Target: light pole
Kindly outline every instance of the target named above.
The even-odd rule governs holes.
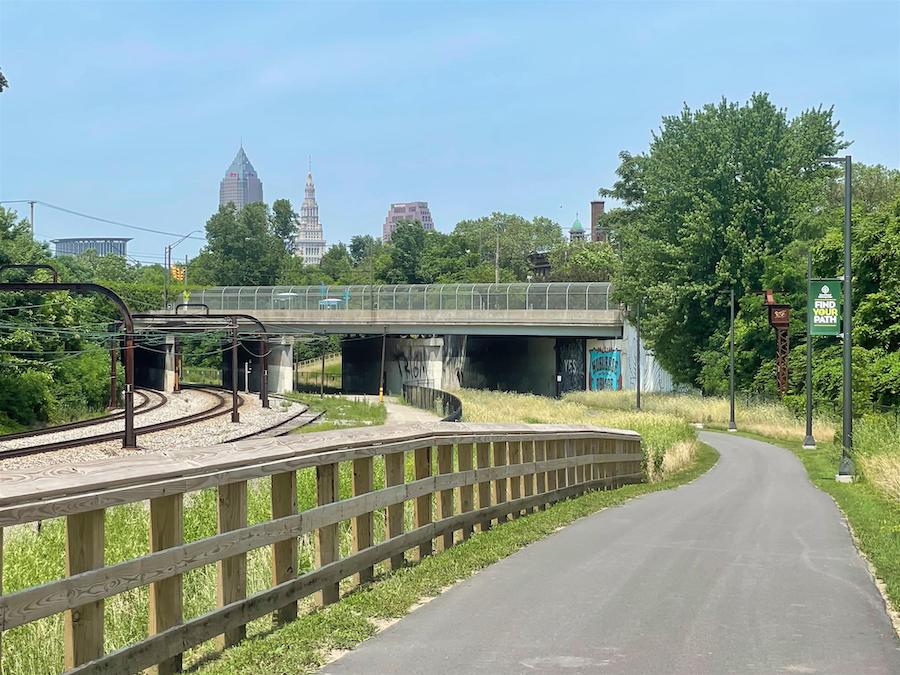
[[[719,291],[720,294],[729,294],[730,317],[729,332],[729,392],[730,414],[728,432],[737,432],[735,410],[735,312],[734,289],[733,286],[727,291]]]
[[[805,384],[806,392],[806,432],[802,447],[805,449],[812,449],[816,447],[816,443],[813,434],[812,414],[813,404],[812,379],[812,338],[809,311],[807,310],[806,380]],[[807,289],[810,285],[813,271],[812,251],[807,251]]]
[[[637,303],[636,320],[636,339],[637,343],[636,354],[636,410],[641,412],[641,391],[642,387],[641,378],[641,331],[640,324],[642,299],[639,298]]]
[[[852,449],[852,304],[851,215],[852,162],[850,154],[843,157],[831,157],[821,158],[825,162],[843,164],[844,172],[844,222],[843,233],[844,255],[843,286],[843,421],[842,430],[842,455],[836,480],[843,482],[850,482],[855,472],[854,464],[850,456]]]
[[[164,298],[165,308],[168,309],[168,282],[171,271],[171,267],[172,261],[171,257],[173,249],[186,239],[191,236],[200,232],[200,230],[194,230],[183,236],[173,243],[166,246],[164,250],[164,264],[165,268],[164,291]]]

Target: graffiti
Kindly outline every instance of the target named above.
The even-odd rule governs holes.
[[[590,352],[590,386],[592,391],[605,390],[621,390],[621,352],[617,350],[607,351],[593,348]]]
[[[585,390],[585,345],[584,340],[576,339],[558,339],[556,344],[557,360],[557,374],[561,376],[558,390],[560,394],[570,391]]]
[[[416,383],[427,384],[429,379],[429,362],[434,362],[434,357],[428,353],[434,349],[425,347],[407,347],[394,352],[394,359],[396,363],[401,383]]]

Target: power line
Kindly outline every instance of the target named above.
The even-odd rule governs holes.
[[[175,237],[183,236],[180,233],[176,233],[139,226],[95,216],[49,203],[39,200],[3,200],[0,204],[29,203],[35,203],[59,211],[87,219],[130,229]],[[184,238],[205,241],[205,237],[200,237],[189,235]]]

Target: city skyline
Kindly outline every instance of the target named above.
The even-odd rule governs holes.
[[[248,204],[256,202],[264,202],[263,185],[255,169],[247,156],[241,143],[239,150],[227,170],[225,175],[220,182],[219,199],[219,207],[232,203],[239,210]]]
[[[367,5],[335,3],[226,4],[214,11],[205,3],[51,4],[8,1],[0,4],[0,62],[10,87],[0,95],[0,200],[41,200],[83,213],[178,235],[201,229],[216,209],[211,194],[241,137],[264,181],[266,201],[291,197],[305,180],[305,156],[315,155],[319,205],[326,214],[329,241],[347,241],[355,234],[377,234],[388,203],[406,199],[427,199],[438,228],[448,232],[457,222],[501,212],[550,217],[565,228],[574,212],[615,182],[619,151],[645,152],[663,116],[722,100],[743,101],[763,90],[792,117],[817,106],[833,107],[855,161],[900,167],[898,30],[900,7],[895,3],[664,3],[651,6],[605,3]],[[95,223],[37,205],[36,235],[45,240],[69,236],[132,235],[131,256],[161,261],[163,248],[177,238]],[[847,43],[868,45],[851,53],[826,43],[837,25]],[[203,239],[190,237],[178,249],[194,256]],[[58,53],[79,53],[72,68],[60,69]],[[309,37],[300,43],[290,38],[302,27]],[[14,206],[27,218],[28,204]]]

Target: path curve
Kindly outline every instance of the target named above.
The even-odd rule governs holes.
[[[721,459],[711,471],[689,485],[648,495],[582,519],[464,581],[322,670],[326,674],[367,673],[689,673],[900,673],[900,645],[866,565],[857,552],[842,517],[831,498],[812,486],[800,461],[788,451],[766,443],[720,433],[702,432],[700,438],[720,451]]]

